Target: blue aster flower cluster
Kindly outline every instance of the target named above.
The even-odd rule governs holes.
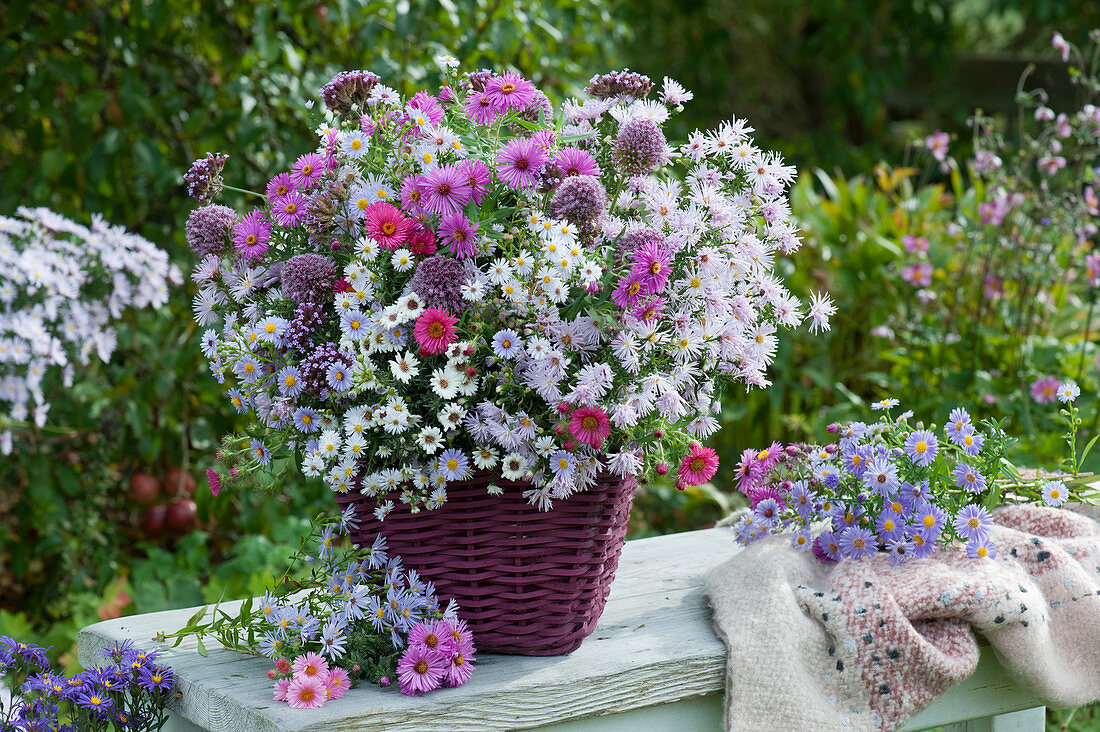
[[[19,689],[18,693],[7,707],[0,698],[0,729],[4,732],[28,732],[42,730],[57,732],[105,732],[109,731],[146,732],[160,729],[166,722],[165,704],[175,683],[175,675],[169,667],[157,663],[158,652],[136,648],[130,640],[116,642],[101,649],[97,655],[104,663],[71,676],[53,671],[43,648],[0,635],[0,682],[10,689]]]
[[[750,500],[750,510],[735,524],[737,539],[745,544],[770,534],[790,531],[794,547],[813,552],[823,561],[858,560],[885,551],[894,565],[930,555],[946,545],[962,543],[972,558],[995,558],[997,550],[989,535],[993,522],[990,510],[1001,503],[1032,501],[1060,507],[1076,490],[1062,480],[1025,479],[1004,457],[1012,441],[999,422],[988,420],[976,425],[966,408],[953,408],[944,427],[910,424],[912,412],[892,416],[899,400],[887,398],[871,406],[883,415],[878,421],[829,426],[829,432],[840,435],[837,443],[823,446],[774,444],[763,450],[746,450],[738,467],[739,488]]]

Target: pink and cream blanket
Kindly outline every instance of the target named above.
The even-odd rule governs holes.
[[[728,647],[726,724],[729,730],[786,729],[840,730],[895,729],[949,688],[974,672],[979,654],[976,632],[985,637],[1007,672],[1051,707],[1072,707],[1100,698],[1100,517],[1094,507],[1075,506],[1071,511],[1022,505],[997,510],[992,537],[999,549],[995,560],[973,560],[957,549],[892,568],[885,557],[833,565],[821,563],[810,554],[792,549],[786,537],[768,537],[706,574],[716,629]]]

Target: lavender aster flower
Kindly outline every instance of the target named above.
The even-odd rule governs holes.
[[[537,182],[537,174],[549,160],[546,150],[532,139],[513,139],[497,152],[496,167],[500,179],[513,188],[522,190],[534,187]]]
[[[839,544],[841,553],[843,557],[857,560],[873,554],[878,550],[874,535],[869,530],[859,527],[853,526],[844,530],[839,539]]]
[[[986,481],[983,475],[979,471],[967,464],[960,462],[952,473],[957,485],[971,493],[978,494],[985,490],[986,486]]]
[[[210,254],[221,254],[228,248],[230,232],[240,219],[237,213],[226,206],[212,204],[197,208],[191,212],[185,226],[186,238],[189,246],[199,260]]]
[[[914,464],[923,467],[929,466],[934,460],[938,451],[938,441],[934,434],[926,430],[916,430],[905,440],[905,449],[906,453]]]
[[[992,522],[992,517],[988,510],[975,504],[971,504],[960,510],[956,515],[953,525],[959,535],[968,541],[976,539],[984,539],[988,537]]]
[[[282,287],[284,295],[289,299],[299,303],[325,304],[332,298],[334,285],[337,279],[336,266],[330,258],[319,254],[306,253],[293,256],[286,262],[282,272]]]

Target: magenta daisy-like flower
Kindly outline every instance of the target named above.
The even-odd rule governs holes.
[[[415,94],[408,102],[408,107],[418,110],[424,114],[433,125],[438,125],[443,121],[444,111],[435,98],[426,92],[420,91]]]
[[[458,259],[466,259],[474,256],[478,250],[477,242],[478,224],[471,222],[460,212],[453,212],[443,216],[438,229],[438,236],[449,243],[452,254]]]
[[[575,146],[560,149],[555,158],[555,162],[562,170],[566,177],[582,175],[599,177],[602,172],[592,153]]]
[[[420,213],[422,209],[423,197],[423,190],[425,183],[423,176],[416,174],[406,176],[402,182],[400,192],[402,206],[413,215]]]
[[[650,241],[632,253],[633,265],[631,273],[639,278],[647,295],[661,292],[667,283],[671,265],[671,255],[661,243]]]
[[[418,318],[413,328],[414,336],[421,351],[428,355],[436,355],[444,352],[456,337],[454,325],[457,321],[456,317],[449,315],[446,311],[436,308],[427,308]]]
[[[291,179],[290,175],[284,172],[277,175],[269,181],[266,192],[267,198],[269,202],[274,202],[286,195],[297,190],[297,187]]]
[[[537,176],[549,159],[548,152],[533,139],[517,138],[510,141],[498,151],[496,158],[496,166],[500,179],[516,190],[533,188],[537,181]]]
[[[257,209],[251,212],[233,228],[233,241],[238,252],[244,257],[250,259],[258,259],[266,252],[270,240],[271,230],[271,224],[262,211]]]
[[[719,465],[719,459],[715,450],[703,446],[697,442],[692,442],[688,453],[683,459],[678,469],[679,480],[687,485],[699,485],[711,479],[715,474]]]
[[[576,409],[571,416],[569,427],[570,434],[579,441],[596,449],[600,448],[606,438],[610,435],[611,427],[608,415],[599,407],[584,407]]]
[[[403,654],[397,666],[397,672],[402,694],[411,695],[419,693],[425,693],[438,688],[442,683],[445,671],[450,664],[447,657],[422,645],[410,645]]]
[[[290,228],[299,224],[305,216],[308,199],[300,192],[295,190],[277,199],[272,206],[272,213],[275,223],[284,228]]]
[[[409,645],[421,645],[429,649],[450,656],[456,648],[456,643],[452,626],[445,620],[419,621],[409,633],[408,640]]]
[[[627,310],[632,310],[638,306],[645,296],[644,287],[641,279],[632,273],[621,280],[616,288],[612,293],[612,300],[620,309]]]
[[[633,310],[631,313],[637,319],[643,321],[648,321],[653,320],[659,317],[666,302],[666,298],[662,297],[653,297],[646,300]]]
[[[471,91],[463,104],[463,108],[469,118],[474,124],[482,126],[487,126],[491,124],[498,114],[487,93],[483,91]]]
[[[466,176],[471,190],[471,200],[479,205],[486,197],[491,179],[491,170],[484,162],[470,157],[455,164],[454,168]]]
[[[291,708],[300,709],[314,709],[322,707],[327,700],[328,693],[321,677],[315,676],[294,677],[286,688],[286,701]]]
[[[469,178],[454,166],[442,166],[424,175],[422,185],[422,203],[424,210],[433,215],[442,215],[461,211],[466,204],[470,201],[472,193],[469,183]]]
[[[462,652],[457,652],[452,655],[449,665],[444,672],[444,680],[447,686],[454,687],[460,686],[471,678],[474,667],[471,661],[475,660],[473,656]]]
[[[295,677],[311,677],[326,678],[330,670],[328,662],[321,656],[315,653],[310,652],[301,655],[294,659],[292,669]]]
[[[485,85],[484,92],[490,104],[499,112],[503,113],[509,110],[521,109],[527,106],[535,97],[535,88],[533,84],[515,72],[509,72],[500,76],[494,77],[488,80]]]
[[[343,697],[350,688],[351,683],[347,671],[339,667],[335,667],[330,670],[324,684],[328,693],[328,697],[334,700]]]
[[[292,172],[290,179],[298,188],[310,189],[322,176],[325,168],[325,160],[318,153],[308,153],[298,158],[292,167]]]
[[[365,211],[366,218],[365,227],[367,232],[381,248],[391,251],[398,249],[408,241],[414,220],[406,217],[402,211],[394,206],[383,201],[370,204]]]

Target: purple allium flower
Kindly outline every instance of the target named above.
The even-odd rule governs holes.
[[[471,200],[472,192],[469,183],[469,176],[458,170],[456,166],[442,166],[424,175],[422,181],[422,205],[424,210],[434,215],[441,215],[458,212]]]
[[[299,157],[292,167],[291,181],[300,189],[310,189],[322,176],[325,169],[325,161],[318,153],[308,153]]]
[[[911,461],[916,465],[923,467],[929,466],[934,460],[938,451],[938,441],[934,434],[927,430],[914,430],[905,441],[905,450]]]
[[[185,226],[186,237],[189,246],[199,260],[210,254],[219,254],[228,248],[229,234],[239,220],[239,216],[230,208],[215,204],[211,204],[194,209],[189,216]]]
[[[458,259],[467,259],[475,256],[478,250],[477,236],[479,223],[470,222],[460,211],[443,215],[438,228],[438,236],[449,243],[452,254]]]
[[[284,228],[290,228],[299,224],[306,214],[306,205],[308,200],[300,191],[293,191],[273,202],[272,213],[275,223]]]
[[[562,148],[556,155],[554,161],[561,170],[564,176],[592,176],[599,177],[601,173],[600,167],[591,153],[576,146]]]
[[[633,229],[624,234],[619,240],[616,246],[616,264],[632,261],[633,252],[650,245],[665,245],[666,239],[662,234],[650,228],[645,227]]]
[[[190,196],[204,205],[211,203],[212,199],[219,193],[225,182],[220,174],[229,156],[218,153],[208,153],[205,158],[201,158],[193,162],[184,179]]]
[[[521,110],[534,100],[536,90],[533,84],[515,72],[508,72],[500,76],[495,76],[486,81],[484,88],[484,92],[489,102],[498,113],[504,113],[510,110]]]
[[[1055,507],[1060,507],[1067,499],[1068,495],[1065,485],[1062,481],[1055,480],[1045,482],[1042,488],[1042,498],[1046,504]]]
[[[496,166],[500,179],[513,188],[522,190],[532,188],[537,182],[537,174],[549,160],[546,150],[533,139],[513,139],[497,152]]]
[[[992,517],[988,510],[976,504],[970,504],[963,508],[956,514],[953,525],[959,535],[968,541],[975,539],[983,539],[987,537],[992,526]]]
[[[668,150],[664,135],[655,122],[645,118],[636,118],[625,122],[621,125],[614,145],[612,157],[615,167],[628,175],[643,176],[648,174],[668,160]]]
[[[353,71],[343,71],[337,74],[326,84],[320,90],[320,94],[326,106],[337,114],[346,119],[354,119],[366,109],[370,93],[380,79],[376,74],[365,70],[355,70]]]
[[[459,317],[473,304],[462,296],[461,288],[467,280],[466,272],[461,263],[450,257],[435,254],[419,263],[415,272],[409,283],[410,289],[423,298],[427,306],[442,309]]]
[[[271,224],[262,210],[257,209],[252,211],[233,228],[233,242],[241,256],[250,259],[258,259],[266,252],[270,240],[271,230]]]
[[[485,199],[491,179],[491,170],[483,161],[472,158],[467,158],[455,164],[454,168],[467,177],[471,192],[471,200],[478,205]]]
[[[606,191],[598,178],[590,175],[577,175],[566,178],[559,186],[550,201],[548,208],[549,215],[555,218],[564,219],[579,226],[591,223],[602,215],[607,205]]]
[[[285,297],[300,304],[309,303],[320,305],[327,304],[332,298],[337,277],[336,265],[329,257],[318,254],[306,253],[293,256],[286,263],[282,271],[282,289]]]
[[[419,693],[425,693],[438,688],[442,683],[445,671],[450,664],[448,660],[444,655],[423,646],[408,646],[397,665],[397,671],[402,693],[412,696]]]
[[[592,96],[601,99],[627,97],[625,98],[644,99],[652,89],[652,81],[643,74],[631,72],[629,68],[600,75],[593,76],[586,88],[586,92]]]
[[[857,560],[874,554],[878,547],[874,536],[869,530],[856,526],[852,526],[845,529],[842,533],[839,540],[841,555],[846,558]]]
[[[959,462],[953,472],[953,476],[955,479],[956,485],[964,489],[973,494],[978,494],[985,490],[986,486],[986,481],[984,477],[978,470],[967,464]]]

